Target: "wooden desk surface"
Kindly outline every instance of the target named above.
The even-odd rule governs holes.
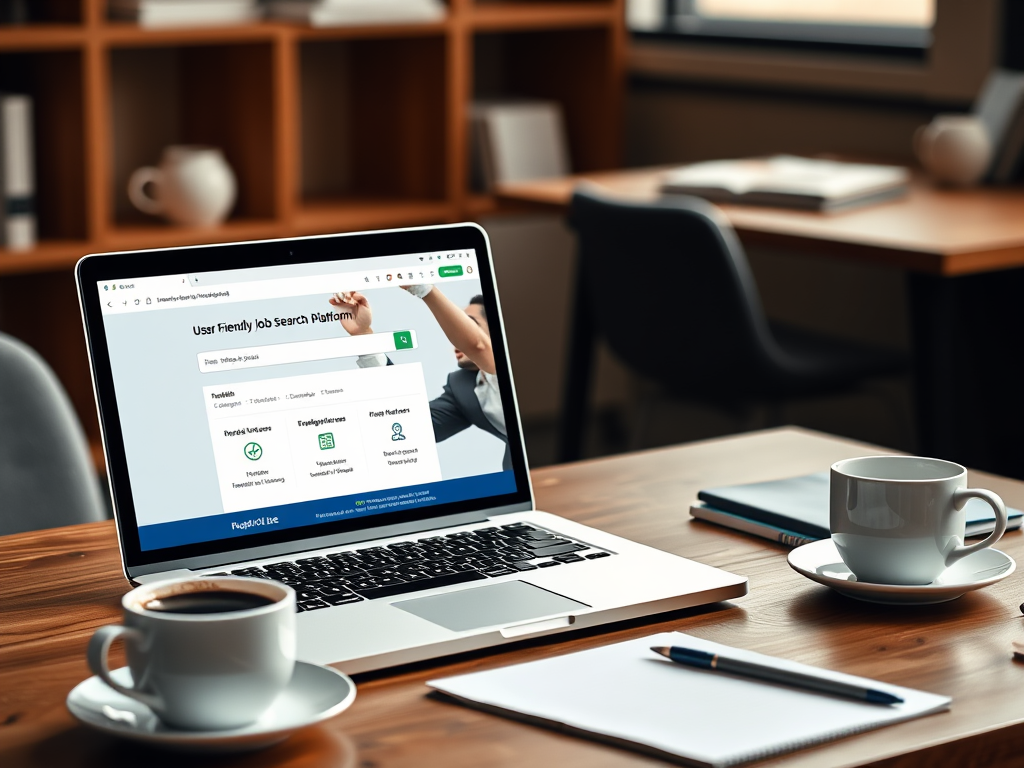
[[[689,519],[687,507],[700,487],[770,479],[821,470],[840,458],[879,452],[873,447],[790,428],[534,471],[539,507],[750,577],[751,593],[742,599],[601,632],[561,636],[505,649],[358,678],[358,698],[348,712],[266,751],[236,757],[186,758],[189,765],[386,767],[399,766],[467,768],[531,765],[590,768],[629,765],[665,765],[655,759],[429,698],[423,682],[434,677],[556,655],[662,631],[679,630],[729,644],[953,696],[951,711],[793,753],[757,765],[818,766],[1020,765],[1024,722],[1024,665],[1011,660],[1010,642],[1022,638],[1020,572],[992,587],[934,607],[888,607],[856,602],[806,580],[788,567],[784,547]],[[180,766],[182,756],[144,750],[79,726],[63,706],[67,692],[89,674],[83,655],[87,640],[97,625],[119,621],[119,597],[129,588],[120,573],[112,523],[99,523],[0,538],[0,765],[9,768],[28,766]],[[974,473],[971,484],[992,488],[1012,506],[1024,507],[1024,483]],[[1018,560],[1024,559],[1024,533],[1013,532],[999,546]]]
[[[959,190],[937,188],[924,178],[915,177],[905,198],[842,212],[826,214],[788,209],[731,205],[720,206],[745,244],[789,249],[812,250],[858,260],[879,263],[931,274],[951,276],[1024,266],[1024,187]],[[656,199],[661,175],[672,166],[595,173],[502,185],[498,191],[500,199],[518,204],[560,210],[568,206],[574,186],[584,182],[598,185],[611,194],[639,200]]]

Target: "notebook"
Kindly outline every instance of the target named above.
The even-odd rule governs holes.
[[[791,478],[703,490],[698,493],[698,498],[706,507],[772,526],[784,532],[814,539],[830,538],[829,491],[830,476],[827,471]],[[970,499],[965,506],[967,536],[986,534],[994,529],[995,520],[989,505],[980,499]],[[734,525],[728,516],[709,514],[695,514],[691,506],[691,514],[720,524],[754,533],[754,531]],[[1024,515],[1020,510],[1007,507],[1008,530],[1021,528]]]
[[[949,697],[851,676],[728,646],[681,633],[664,633],[545,660],[431,681],[427,685],[465,704],[666,758],[701,766],[726,766],[770,756],[948,709]],[[902,697],[905,703],[889,706],[872,704],[675,664],[655,655],[649,647],[679,645],[848,682],[864,684]]]

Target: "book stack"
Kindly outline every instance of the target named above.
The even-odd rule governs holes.
[[[154,28],[217,25],[246,23],[262,17],[262,7],[257,0],[109,0],[109,11],[111,19],[133,21],[144,27]]]
[[[693,517],[794,547],[830,537],[830,473],[823,472],[792,478],[703,490],[698,493],[698,501],[689,508]],[[964,507],[966,518],[966,536],[988,535],[994,529],[995,519],[990,506],[979,499],[970,499]],[[1021,511],[1007,507],[1008,531],[1021,528],[1024,516]]]
[[[33,104],[30,96],[0,93],[0,247],[10,251],[30,250],[36,243],[36,218],[34,206],[35,182],[33,129]]]
[[[304,22],[316,27],[340,26],[366,24],[384,24],[437,21],[445,17],[447,7],[442,0],[271,0],[267,7],[269,17]]]
[[[569,156],[561,106],[555,102],[527,100],[482,100],[472,103],[470,111],[471,158],[471,182],[475,190],[491,191],[497,184],[568,175],[570,171]]]

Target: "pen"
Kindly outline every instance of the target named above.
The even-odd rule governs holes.
[[[892,704],[903,703],[903,699],[889,693],[852,684],[820,678],[812,675],[784,670],[761,664],[722,656],[698,650],[672,646],[674,647],[651,647],[651,650],[675,662],[690,666],[732,673],[740,676],[749,677],[879,704]]]

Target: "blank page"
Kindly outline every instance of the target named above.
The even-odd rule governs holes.
[[[602,739],[700,765],[723,766],[772,755],[949,708],[951,698],[829,671],[730,647],[680,633],[666,633],[555,658],[432,681],[428,685],[466,703],[588,733]],[[650,651],[651,645],[687,647],[872,687],[902,697],[905,703],[891,706],[868,703],[676,664]]]

